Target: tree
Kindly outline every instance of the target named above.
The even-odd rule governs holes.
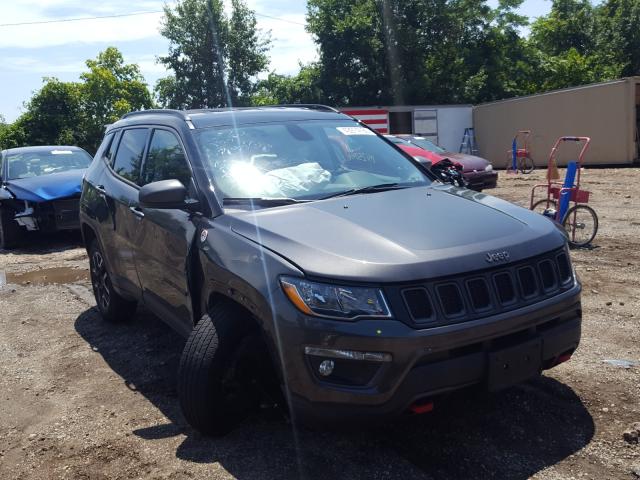
[[[597,35],[598,47],[603,63],[609,67],[614,77],[640,75],[640,0],[608,0],[597,9],[596,15],[598,27]]]
[[[267,105],[305,103],[326,103],[323,90],[320,81],[320,70],[318,65],[313,63],[308,65],[300,65],[300,70],[298,74],[293,76],[280,75],[274,72],[270,73],[267,78],[258,82],[254,93],[251,100],[253,105]]]
[[[595,49],[595,17],[593,8],[589,0],[554,0],[549,14],[538,18],[531,26],[530,41],[544,54],[554,56],[564,54],[572,49],[581,55],[590,55]]]
[[[633,38],[635,33],[640,40],[640,35],[633,31],[625,31],[623,25],[627,24],[627,11],[621,25],[616,22],[617,0],[611,1],[602,6],[593,7],[589,0],[554,0],[549,14],[539,18],[532,24],[531,33],[528,44],[533,49],[530,55],[537,65],[534,75],[536,92],[569,87],[614,79],[624,74],[624,66],[632,63],[631,57],[636,53],[633,49],[625,51],[626,38]],[[640,22],[637,22],[636,29],[640,29]]]
[[[151,95],[137,64],[126,64],[120,51],[112,46],[103,51],[99,53],[96,59],[85,61],[89,71],[82,73],[80,77],[81,81],[80,88],[82,107],[84,114],[83,126],[86,138],[84,144],[91,151],[95,151],[100,143],[106,125],[115,121],[124,114],[131,111],[151,108],[154,104]]]
[[[526,44],[519,34],[519,28],[525,24],[527,19],[512,12],[521,4],[521,0],[501,0],[494,10],[483,0],[357,0],[349,2],[337,0],[308,0],[308,28],[319,46],[321,79],[327,98],[333,103],[342,105],[353,104],[452,103],[487,100],[529,92],[530,86]]]
[[[84,137],[81,120],[82,116],[80,97],[79,84],[71,82],[62,82],[55,78],[45,78],[43,87],[33,95],[31,99],[25,103],[25,112],[13,123],[0,128],[0,143],[3,148],[12,148],[25,145],[69,144],[81,144]]]
[[[125,64],[121,54],[116,48],[110,47],[99,53],[95,60],[87,60],[86,64],[89,70],[81,74],[79,82],[62,82],[55,78],[45,78],[43,87],[33,94],[32,98],[25,104],[25,112],[12,124],[0,128],[0,146],[7,148],[29,145],[46,145],[65,144],[78,145],[94,153],[102,139],[106,124],[117,121],[125,112],[153,107],[152,98],[137,65]]]
[[[173,9],[166,4],[164,8],[165,16],[161,32],[170,42],[168,55],[159,57],[158,61],[174,72],[171,76],[158,80],[155,89],[159,103],[170,108],[208,108],[248,104],[255,89],[257,75],[266,69],[268,62],[266,54],[270,41],[256,29],[255,15],[242,0],[231,0],[231,18],[225,14],[223,0],[182,0]]]

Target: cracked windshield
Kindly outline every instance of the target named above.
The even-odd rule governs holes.
[[[397,188],[428,185],[431,181],[409,160],[370,130],[351,122],[307,121],[248,125],[232,128],[207,129],[199,133],[197,138],[207,163],[208,172],[225,198],[269,198],[318,199],[345,191],[384,184],[397,184]]]

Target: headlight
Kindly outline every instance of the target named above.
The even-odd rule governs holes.
[[[485,168],[484,170],[488,172],[493,171],[493,166],[492,164],[488,164]]]
[[[388,306],[381,290],[374,288],[344,286],[313,282],[304,279],[291,277],[282,277],[280,281],[285,294],[298,309],[307,315],[337,318],[348,320],[352,320],[358,317],[386,318],[391,316]]]

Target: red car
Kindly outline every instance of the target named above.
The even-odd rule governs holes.
[[[435,164],[446,158],[447,158],[436,153],[422,148],[413,144],[406,140],[398,138],[397,136],[391,135],[384,135],[384,137],[390,141],[395,144],[404,151],[414,157],[421,157],[425,158]]]
[[[498,174],[493,168],[492,164],[486,159],[472,155],[447,151],[424,137],[407,134],[400,134],[395,137],[412,145],[423,149],[444,158],[448,158],[452,161],[461,164],[463,168],[463,174],[468,183],[468,188],[478,191],[489,188],[495,188],[497,184]]]

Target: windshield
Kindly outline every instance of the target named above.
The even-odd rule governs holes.
[[[441,154],[447,151],[427,139],[422,137],[412,137],[410,142],[426,150],[436,153]]]
[[[217,189],[224,198],[289,198],[299,200],[321,199],[341,192],[386,184],[402,187],[429,185],[431,181],[417,166],[371,131],[352,121],[315,121],[305,121],[244,125],[236,128],[230,127],[206,129],[195,133],[208,172]]]
[[[7,163],[7,180],[19,179],[39,176],[76,169],[85,169],[90,165],[92,158],[89,154],[82,150],[69,150],[63,148],[59,149],[43,150],[42,151],[8,154],[5,159]]]

